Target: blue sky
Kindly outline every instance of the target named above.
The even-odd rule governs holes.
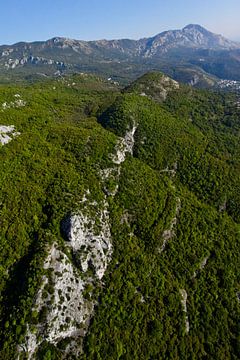
[[[9,44],[19,41],[45,40],[55,36],[62,36],[79,39],[90,40],[96,39],[131,38],[136,39],[153,35],[165,30],[181,28],[190,23],[197,23],[216,33],[220,33],[234,40],[240,40],[240,0],[120,0],[43,0],[39,1],[29,0],[2,0],[0,16],[0,44]]]

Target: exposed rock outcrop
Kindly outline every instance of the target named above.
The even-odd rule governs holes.
[[[107,195],[101,204],[94,201],[89,201],[90,191],[86,190],[80,205],[81,210],[65,217],[61,225],[62,234],[65,240],[65,245],[61,247],[55,242],[49,250],[49,254],[44,264],[45,274],[42,279],[42,284],[37,294],[32,313],[39,314],[38,319],[34,324],[27,324],[27,332],[24,343],[18,346],[19,353],[24,352],[28,359],[34,359],[37,351],[43,340],[56,345],[62,340],[69,340],[64,352],[63,358],[69,354],[77,356],[81,353],[81,343],[86,332],[96,304],[96,300],[92,295],[93,288],[102,284],[102,279],[112,256],[112,246]],[[111,155],[114,164],[113,168],[105,169],[100,172],[103,183],[113,175],[118,182],[120,174],[120,164],[125,160],[127,152],[132,154],[134,143],[134,134],[136,130],[135,126],[127,132],[124,138],[120,138],[116,146],[116,154]]]
[[[187,310],[187,293],[185,289],[180,289],[181,301],[184,313],[185,313],[185,329],[187,335],[189,332],[190,327],[189,322]]]
[[[3,146],[4,145],[8,143],[15,137],[19,135],[20,135],[20,133],[15,131],[15,127],[12,125],[10,126],[0,125],[0,142]]]

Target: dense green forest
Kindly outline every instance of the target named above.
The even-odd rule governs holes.
[[[17,133],[8,143],[1,146],[0,197],[0,317],[1,321],[0,342],[0,358],[5,360],[20,359],[97,359],[101,360],[128,359],[239,359],[240,347],[239,326],[240,306],[240,212],[239,208],[240,196],[240,108],[237,94],[194,89],[183,85],[177,85],[160,73],[151,73],[144,76],[125,89],[120,89],[112,83],[91,75],[76,75],[55,80],[19,85],[1,85],[0,90],[1,126],[14,126]],[[62,272],[76,274],[66,279],[69,283],[80,280],[84,286],[79,292],[83,306],[87,306],[89,316],[77,323],[77,315],[66,317],[66,324],[61,325],[58,336],[53,337],[47,323],[51,323],[51,315],[57,304],[59,318],[65,295],[71,308],[73,287],[65,294],[58,288],[59,298],[55,293],[60,280],[46,261],[51,261],[61,269],[60,262],[67,264]],[[95,264],[96,252],[91,258],[86,244],[75,251],[69,249],[70,226],[76,213],[83,224],[81,230],[99,241],[110,232],[112,251],[105,247],[101,257],[105,257],[104,278],[98,277]],[[53,250],[61,255],[59,259],[49,255]],[[88,258],[87,271],[83,259]],[[62,312],[68,312],[67,305]]]

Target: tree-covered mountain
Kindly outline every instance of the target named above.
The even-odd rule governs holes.
[[[26,359],[110,359],[239,359],[240,273],[239,267],[240,219],[239,203],[240,173],[240,115],[238,94],[199,90],[178,83],[162,73],[153,72],[144,75],[126,88],[121,90],[111,82],[95,76],[83,74],[29,84],[0,86],[1,122],[0,126],[1,156],[0,185],[0,320],[0,358],[5,360]]]
[[[202,87],[210,87],[216,84],[219,79],[240,80],[239,75],[240,64],[239,59],[240,44],[229,40],[220,35],[213,34],[199,25],[190,24],[181,30],[172,30],[163,32],[155,36],[138,40],[123,39],[119,40],[106,40],[88,41],[76,40],[58,37],[49,40],[30,43],[23,42],[12,45],[6,45],[0,46],[0,79],[7,82],[13,77],[24,77],[28,79],[37,76],[50,76],[78,72],[92,72],[112,78],[122,83],[126,83],[150,70],[161,70],[176,80]]]

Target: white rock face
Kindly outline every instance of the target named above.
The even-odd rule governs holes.
[[[6,102],[2,103],[2,110],[6,110],[12,108],[17,108],[24,107],[26,104],[27,103],[23,100],[19,98],[20,96],[19,94],[15,94],[14,97],[18,99],[17,100],[9,102]]]
[[[177,220],[181,207],[181,202],[180,198],[177,198],[176,201],[176,207],[175,214],[170,224],[169,229],[164,230],[163,235],[162,233],[163,243],[159,251],[160,253],[165,250],[167,243],[175,236],[175,232],[174,230],[175,226],[176,228]]]
[[[20,347],[28,353],[28,359],[34,358],[34,353],[42,341],[42,337],[43,339],[55,345],[60,340],[69,337],[75,338],[83,335],[86,331],[86,324],[93,310],[93,302],[84,298],[83,292],[86,286],[91,283],[90,279],[82,280],[78,270],[73,265],[65,253],[58,249],[57,245],[53,244],[50,250],[49,255],[44,265],[45,270],[51,270],[51,276],[44,276],[42,285],[37,295],[35,304],[33,311],[40,313],[46,309],[46,318],[35,327],[34,331],[28,327],[25,343]],[[47,293],[48,286],[51,286],[52,290]]]
[[[175,177],[176,175],[178,165],[177,162],[175,162],[172,167],[172,169],[169,169],[168,165],[165,169],[160,170],[160,173],[166,173],[170,175],[171,177]]]
[[[20,133],[15,131],[15,127],[12,125],[10,126],[0,125],[0,143],[3,145],[7,144],[9,142],[15,137],[19,135],[20,135]]]
[[[11,49],[8,49],[2,52],[1,56],[4,57],[5,56],[9,56],[13,51],[13,49],[9,48]]]
[[[99,234],[94,230],[95,224],[95,218],[90,218],[81,214],[76,214],[71,217],[70,222],[70,228],[68,236],[69,238],[69,245],[76,254],[77,251],[83,272],[87,271],[90,264],[94,269],[99,280],[102,279],[108,264],[111,258],[112,251],[111,236],[109,222],[109,215],[107,209],[107,204],[105,201],[103,210],[99,211],[97,217],[99,224]]]
[[[128,153],[133,154],[134,139],[134,135],[137,128],[137,127],[135,124],[132,129],[126,132],[125,137],[120,139],[116,147],[116,154],[112,156],[112,159],[114,163],[119,165],[120,164],[125,161],[126,155]]]
[[[90,295],[94,287],[102,283],[102,279],[112,256],[112,247],[109,216],[107,199],[107,195],[115,196],[108,193],[101,205],[95,201],[89,202],[90,191],[86,190],[81,203],[82,210],[66,218],[61,225],[66,238],[66,248],[64,252],[55,242],[51,247],[44,265],[46,272],[42,279],[42,285],[37,294],[32,313],[45,313],[45,317],[33,328],[28,325],[25,342],[18,347],[19,353],[24,351],[28,359],[35,359],[35,353],[43,340],[56,345],[62,339],[70,338],[70,342],[65,351],[63,357],[70,355],[78,356],[81,352],[81,340],[87,332],[90,319],[93,315],[95,302]],[[125,137],[119,141],[116,147],[116,155],[112,156],[114,164],[120,165],[125,159],[127,152],[132,153],[134,142],[134,134],[136,129],[135,125],[132,130],[126,133]],[[103,183],[111,177],[118,181],[120,174],[120,166],[115,165],[111,168],[103,169],[100,173]],[[69,251],[72,256],[71,261],[68,255]]]
[[[44,265],[44,269],[48,270],[48,274],[43,276],[42,285],[37,295],[33,311],[39,313],[45,311],[45,316],[33,330],[28,327],[25,343],[19,347],[19,351],[24,351],[28,353],[28,359],[34,358],[34,354],[41,343],[43,339],[53,344],[57,344],[62,339],[71,338],[71,341],[66,350],[66,356],[68,351],[77,356],[81,350],[80,340],[86,333],[90,319],[93,313],[95,302],[91,297],[91,291],[97,283],[100,284],[102,278],[111,259],[112,249],[111,236],[109,222],[109,216],[106,202],[104,202],[103,207],[99,209],[94,217],[87,216],[82,213],[71,215],[64,223],[64,230],[68,237],[67,245],[73,256],[76,261],[70,261],[69,257],[60,249],[56,243],[52,245]],[[88,207],[96,207],[97,203],[88,204]],[[85,195],[82,203],[86,203],[87,199]],[[96,226],[96,218],[99,222]]]
[[[181,301],[184,313],[185,313],[185,326],[186,332],[188,335],[190,327],[189,322],[187,311],[187,293],[185,289],[180,289]]]
[[[209,257],[210,256],[206,256],[201,262],[199,266],[199,269],[194,272],[193,277],[193,278],[197,278],[196,277],[199,273],[200,272],[204,269],[207,264]]]
[[[103,182],[103,183],[109,180],[113,180],[116,183],[115,188],[110,189],[106,186],[104,186],[105,193],[109,196],[115,196],[118,190],[118,183],[121,172],[121,167],[120,165],[124,162],[126,158],[126,154],[128,153],[132,155],[133,153],[133,149],[135,141],[134,137],[137,127],[138,126],[134,124],[133,128],[131,130],[127,131],[124,138],[120,138],[117,143],[115,147],[115,154],[111,154],[110,157],[115,165],[117,165],[110,168],[107,168],[100,171],[100,175]]]
[[[48,59],[43,57],[35,56],[29,55],[31,56],[25,56],[18,58],[12,59],[14,58],[9,58],[4,65],[8,69],[15,69],[16,67],[20,67],[27,64],[32,64],[36,65],[37,64],[52,65],[54,64],[59,65],[63,67],[64,65],[64,63],[62,62],[56,61],[52,59]]]
[[[199,270],[203,270],[206,265],[209,258],[209,256],[205,257],[201,263],[199,268],[201,269]]]

